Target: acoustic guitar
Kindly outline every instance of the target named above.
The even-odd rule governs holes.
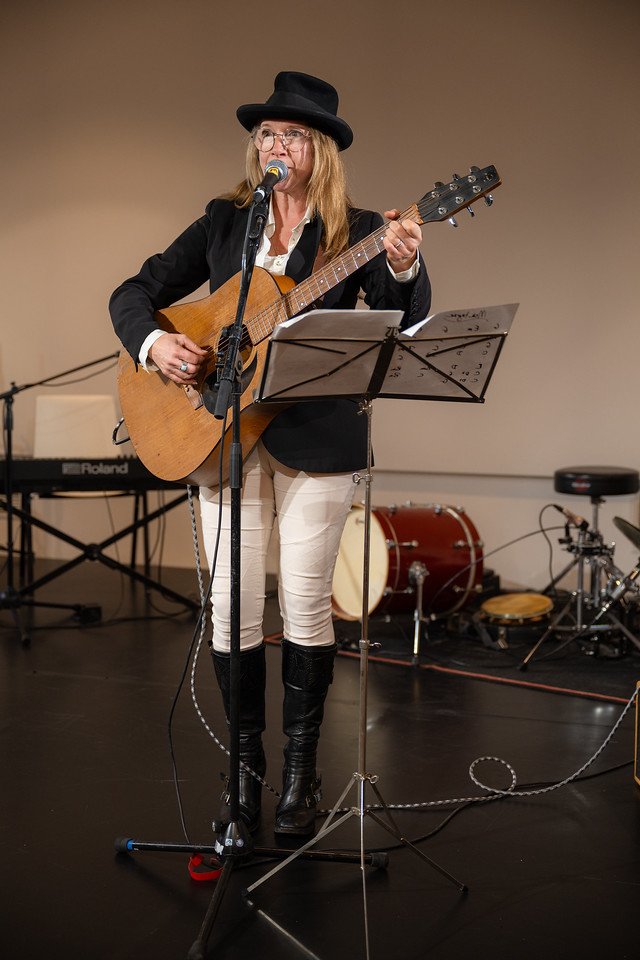
[[[121,351],[118,373],[118,388],[123,417],[136,454],[151,473],[163,480],[215,487],[221,478],[220,449],[224,431],[231,432],[232,411],[224,422],[209,413],[211,395],[215,395],[220,358],[225,356],[226,328],[234,324],[240,286],[239,273],[212,294],[199,300],[156,311],[155,318],[161,330],[186,334],[202,347],[211,347],[211,358],[195,386],[179,386],[159,372],[136,371],[134,362],[125,350]],[[271,420],[282,409],[282,405],[253,403],[253,395],[259,384],[264,366],[268,339],[278,324],[311,308],[322,296],[384,250],[383,240],[388,224],[386,223],[297,285],[287,276],[273,276],[260,267],[254,270],[247,302],[240,350],[242,358],[242,395],[240,401],[240,432],[244,457],[248,455]],[[490,206],[490,192],[502,183],[494,165],[483,168],[471,167],[469,174],[445,184],[439,183],[398,217],[421,224],[452,219],[456,211],[468,207],[482,196]],[[228,477],[228,464],[222,464],[223,481]],[[230,443],[223,443],[227,457]]]

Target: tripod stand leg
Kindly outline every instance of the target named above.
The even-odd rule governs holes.
[[[29,645],[31,639],[29,634],[24,630],[22,624],[18,611],[15,607],[10,607],[10,612],[16,629],[19,635],[21,644],[26,646]]]
[[[227,888],[233,867],[233,858],[224,860],[222,873],[216,884],[216,888],[211,899],[200,929],[198,937],[193,943],[187,955],[188,960],[205,960],[207,943],[220,908],[221,903]]]
[[[253,902],[247,898],[247,903],[255,912],[257,916],[264,920],[293,947],[308,960],[322,960],[320,958],[271,917],[263,910],[255,906]]]
[[[399,840],[406,848],[410,850],[456,886],[462,892],[466,892],[468,889],[467,885],[458,880],[450,874],[434,861],[428,857],[407,839],[403,837],[397,825],[394,820],[390,811],[375,783],[372,782],[372,787],[388,819],[388,823],[374,812],[369,809],[368,812],[372,819]]]
[[[632,633],[615,615],[608,611],[607,615],[608,619],[612,622],[614,626],[622,632],[631,642],[636,648],[640,649],[640,641],[637,636]]]
[[[525,671],[530,661],[540,647],[551,633],[555,630],[556,626],[560,623],[568,611],[572,603],[572,599],[570,599],[558,615],[552,622],[518,667],[519,670]]]
[[[274,868],[249,887],[245,892],[250,893],[264,882],[269,879],[290,863],[301,857],[316,843],[321,834],[318,835],[296,850],[280,864]],[[345,821],[353,816],[353,812],[349,811],[336,821],[323,832],[322,836],[325,836],[337,829]]]

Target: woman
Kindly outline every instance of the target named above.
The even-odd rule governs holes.
[[[305,836],[313,832],[317,797],[316,750],[336,650],[331,615],[332,577],[342,532],[353,499],[353,473],[367,465],[366,419],[352,400],[325,400],[296,403],[274,418],[244,463],[242,501],[240,705],[240,816],[253,831],[260,823],[261,784],[250,771],[264,778],[266,765],[261,736],[265,726],[265,661],[262,619],[265,596],[266,555],[273,522],[277,519],[280,538],[279,602],[284,626],[282,649],[284,755],[283,790],[276,812],[275,833]],[[184,334],[162,332],[153,314],[197,289],[207,279],[213,292],[239,271],[249,206],[268,162],[281,159],[289,173],[273,190],[267,224],[255,263],[275,274],[286,274],[298,282],[309,276],[320,261],[332,259],[384,223],[378,214],[353,208],[348,199],[340,153],[352,143],[352,129],[337,116],[338,96],[334,88],[320,79],[298,72],[281,72],[266,103],[241,105],[236,116],[250,133],[245,178],[230,195],[210,201],[203,216],[194,223],[162,254],[149,258],[136,276],[124,282],[112,295],[110,309],[116,332],[135,361],[152,375],[158,369],[176,384],[195,384],[209,353]],[[430,303],[430,285],[425,267],[418,257],[421,229],[412,221],[397,222],[398,211],[392,210],[384,241],[386,257],[378,256],[324,295],[323,308],[354,308],[361,287],[370,308],[404,310],[403,327],[426,316]],[[223,531],[213,585],[213,662],[228,719],[229,715],[229,491],[223,490]],[[204,540],[210,565],[218,520],[218,490],[199,489]]]

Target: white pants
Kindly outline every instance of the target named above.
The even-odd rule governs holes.
[[[285,467],[271,456],[259,441],[244,463],[241,518],[240,648],[244,650],[258,646],[263,640],[262,620],[264,608],[267,552],[274,521],[277,517],[280,541],[278,595],[285,636],[291,642],[309,646],[331,645],[334,641],[331,605],[333,572],[343,530],[354,496],[353,474],[309,474]],[[230,490],[226,485],[223,490],[222,527],[212,594],[214,649],[227,652],[230,646]],[[205,550],[211,570],[219,517],[218,489],[200,488],[201,515]]]

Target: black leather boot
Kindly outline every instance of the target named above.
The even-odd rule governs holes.
[[[333,678],[333,665],[337,646],[307,647],[282,640],[282,672],[284,688],[283,729],[289,739],[284,749],[283,790],[276,812],[275,833],[302,836],[313,834],[320,783],[316,770],[316,751],[328,688]]]
[[[266,762],[261,735],[265,728],[265,687],[266,677],[265,648],[263,644],[259,647],[240,653],[239,712],[239,757],[241,762],[239,780],[239,815],[251,833],[258,828],[260,816],[262,784],[243,767],[243,763],[263,779],[266,771]],[[229,725],[230,693],[230,655],[213,649],[212,654],[216,675],[221,692],[227,721]],[[228,805],[228,782],[223,798]]]

